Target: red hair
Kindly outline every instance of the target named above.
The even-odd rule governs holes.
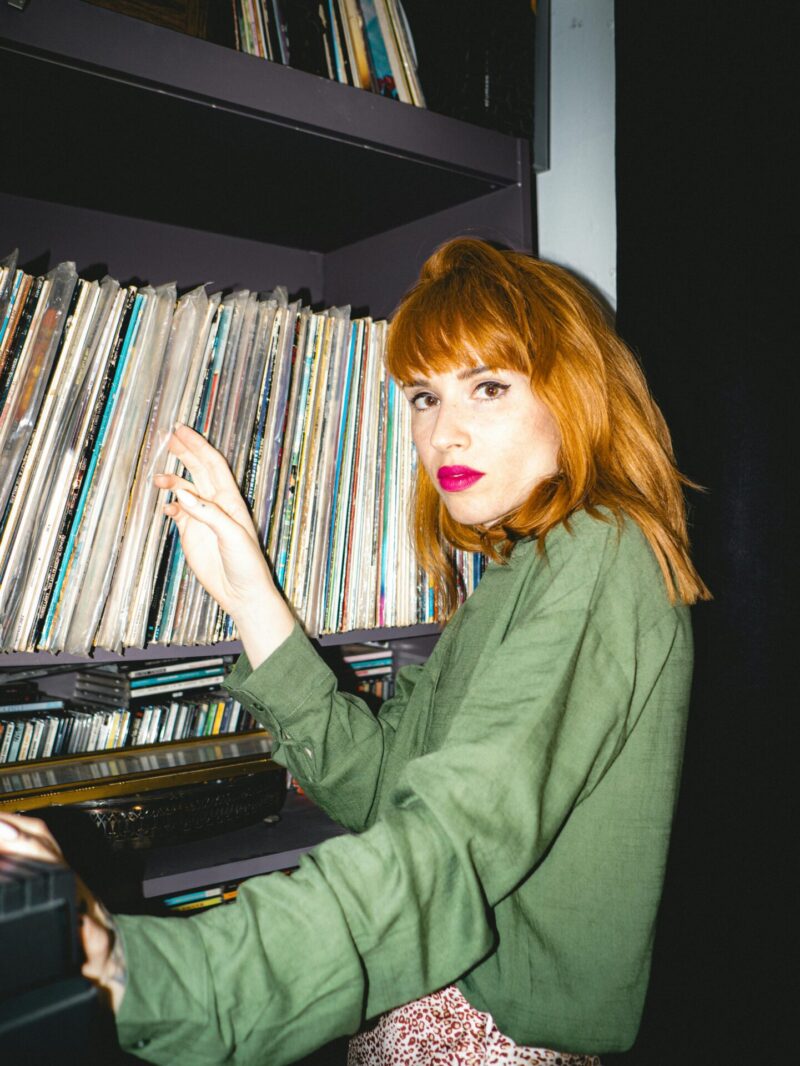
[[[603,308],[590,292],[563,268],[514,251],[501,251],[478,239],[459,238],[443,245],[424,264],[418,282],[402,300],[389,329],[387,369],[401,383],[427,372],[439,373],[469,364],[522,371],[557,423],[561,437],[558,472],[538,483],[527,500],[500,523],[489,528],[462,525],[451,518],[426,472],[419,465],[414,497],[414,537],[420,562],[439,588],[449,613],[457,606],[457,589],[451,561],[452,547],[483,552],[496,559],[507,558],[516,540],[534,536],[543,551],[547,533],[581,508],[604,520],[604,507],[620,522],[625,514],[639,525],[659,562],[671,602],[691,603],[711,596],[691,562],[683,488],[696,486],[678,471],[666,422],[651,395],[638,362],[613,329]]]

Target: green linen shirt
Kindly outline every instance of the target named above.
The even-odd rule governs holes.
[[[289,1063],[339,1035],[355,1033],[367,1019],[454,982],[477,1009],[491,1013],[501,1031],[519,1043],[588,1054],[628,1049],[635,1037],[643,1004],[683,748],[692,659],[689,610],[669,603],[659,567],[638,526],[594,519],[582,511],[548,535],[544,555],[533,541],[517,544],[507,565],[490,564],[477,590],[450,621],[427,664],[399,671],[396,696],[376,716],[357,697],[337,692],[336,680],[299,628],[254,672],[243,656],[227,686],[275,736],[275,757],[292,770],[314,800],[355,834],[330,840],[306,855],[292,878],[276,873],[243,883],[235,904],[190,918],[117,917],[128,966],[128,986],[116,1021],[122,1045],[154,1063]]]

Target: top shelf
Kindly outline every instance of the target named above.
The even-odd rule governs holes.
[[[0,90],[4,97],[2,143],[24,146],[0,181],[6,192],[322,252],[337,248],[525,180],[528,164],[527,143],[519,139],[394,101],[75,0],[49,0],[22,11],[0,7]]]

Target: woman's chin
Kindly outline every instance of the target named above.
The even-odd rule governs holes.
[[[491,526],[497,520],[495,516],[488,513],[486,508],[479,505],[474,501],[463,500],[448,495],[443,497],[443,501],[448,513],[452,519],[462,525],[469,526]]]

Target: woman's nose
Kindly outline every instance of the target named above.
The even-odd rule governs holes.
[[[438,451],[445,452],[455,447],[465,447],[469,442],[469,433],[463,417],[463,412],[460,412],[457,405],[448,405],[442,402],[437,410],[436,417],[431,436],[431,445]]]

